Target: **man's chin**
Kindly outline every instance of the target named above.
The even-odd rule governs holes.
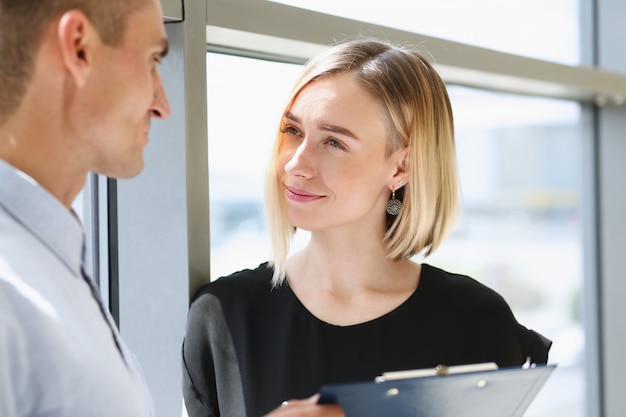
[[[123,166],[118,166],[112,169],[108,170],[101,170],[104,172],[96,172],[99,174],[104,175],[110,178],[119,179],[129,179],[137,176],[143,171],[144,167],[144,162],[143,157],[133,163]]]
[[[138,175],[142,172],[144,168],[144,165],[143,158],[135,167],[126,173],[126,175],[122,177],[119,178],[123,179],[125,178],[127,179],[132,178]]]

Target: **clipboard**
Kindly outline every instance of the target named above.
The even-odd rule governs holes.
[[[395,379],[391,378],[377,378],[378,381],[325,385],[321,388],[319,403],[335,403],[341,406],[347,417],[521,417],[525,412],[556,366],[557,365],[536,365],[526,368],[506,368],[477,371],[447,372],[453,368],[433,368],[428,376],[421,376]]]

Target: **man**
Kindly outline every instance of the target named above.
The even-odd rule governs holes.
[[[84,234],[80,223],[71,209],[71,203],[80,191],[89,172],[120,178],[135,176],[143,167],[143,151],[147,143],[151,118],[165,119],[170,115],[170,108],[157,68],[168,47],[160,4],[157,0],[0,0],[0,417],[32,416],[149,416],[154,414],[150,396],[136,361],[123,342],[105,306],[100,302],[94,285],[83,272]]]

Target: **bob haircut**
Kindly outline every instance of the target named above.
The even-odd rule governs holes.
[[[459,199],[452,110],[445,85],[430,63],[419,53],[409,48],[374,39],[358,39],[336,45],[308,62],[291,92],[284,111],[289,109],[300,91],[312,82],[338,74],[352,73],[356,82],[381,102],[388,118],[388,154],[403,147],[408,147],[409,181],[395,195],[404,202],[400,215],[390,216],[384,212],[379,215],[387,217],[387,230],[383,238],[387,251],[387,257],[394,260],[407,259],[417,254],[430,255],[445,238],[454,225]],[[274,268],[273,286],[281,285],[285,278],[286,260],[295,228],[287,219],[284,192],[277,171],[277,159],[282,137],[279,129],[271,155],[265,181],[265,210],[272,243],[272,255],[269,265]]]
[[[147,4],[151,0],[0,0],[0,114],[0,126],[18,108],[34,69],[34,57],[38,51],[43,34],[49,25],[62,14],[73,9],[81,10],[91,21],[104,43],[113,46],[120,46],[125,33],[127,18],[129,14]]]

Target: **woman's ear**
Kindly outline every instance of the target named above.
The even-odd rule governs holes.
[[[99,42],[99,38],[95,29],[85,14],[78,10],[70,10],[62,15],[58,24],[57,33],[62,61],[67,71],[71,76],[78,87],[83,87],[93,64],[93,53],[96,42]]]
[[[409,150],[410,150],[408,146],[404,146],[404,147],[394,152],[392,156],[395,164],[395,171],[393,176],[391,180],[390,189],[397,189],[401,187],[397,185],[400,184],[404,185],[408,183],[409,177]]]

